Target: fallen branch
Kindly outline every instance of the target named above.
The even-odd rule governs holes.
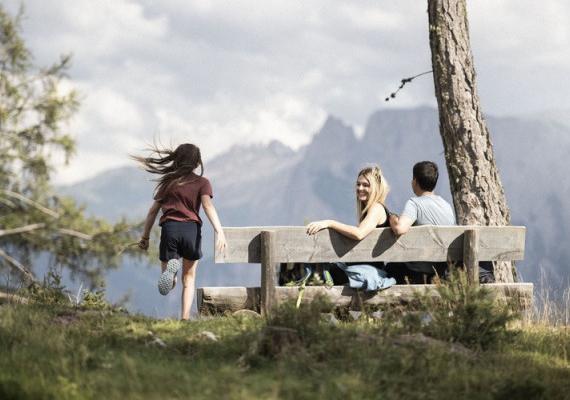
[[[28,299],[24,297],[19,296],[15,294],[9,293],[0,292],[0,304],[7,302],[10,303],[28,304]]]

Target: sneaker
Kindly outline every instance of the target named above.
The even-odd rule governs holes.
[[[166,269],[162,273],[159,279],[158,284],[158,289],[161,295],[167,295],[172,289],[174,285],[174,280],[177,273],[182,267],[182,263],[180,259],[172,259],[167,262]]]

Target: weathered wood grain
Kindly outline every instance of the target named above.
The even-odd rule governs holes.
[[[383,291],[370,294],[359,292],[346,286],[338,286],[328,289],[323,286],[306,287],[303,296],[303,302],[309,302],[319,295],[325,296],[333,304],[337,306],[345,306],[357,309],[363,304],[376,305],[409,302],[413,300],[416,293],[425,293],[432,296],[438,296],[435,285],[395,285]],[[230,287],[205,287],[199,289],[198,306],[200,313],[211,314],[236,311],[240,309],[249,309],[258,311],[260,302],[260,288]],[[532,302],[533,290],[533,283],[496,283],[481,285],[501,297],[516,298],[522,308],[528,308]],[[299,287],[276,287],[277,302],[296,299],[299,293]]]
[[[479,230],[475,229],[471,229],[464,232],[464,246],[463,263],[467,271],[467,276],[470,284],[477,285],[479,284]]]
[[[253,310],[259,313],[260,309],[260,287],[251,288],[241,287],[205,287],[197,289],[197,308],[201,314],[216,313],[222,313],[226,311],[235,311],[243,309]]]
[[[275,232],[269,231],[262,231],[261,235],[261,312],[262,316],[270,317],[272,310],[276,305],[276,295],[275,291],[276,287],[275,276],[276,266],[274,259],[276,245],[275,240]]]
[[[331,230],[324,230],[313,236],[308,236],[305,232],[305,227],[225,227],[224,231],[228,245],[224,255],[216,251],[214,260],[218,263],[261,263],[260,234],[262,230],[274,230],[276,244],[274,262],[324,262],[345,261],[349,262],[370,261],[400,262],[405,261],[461,261],[463,257],[463,247],[464,231],[475,228],[479,233],[479,261],[514,260],[522,260],[524,256],[526,227],[513,226],[492,227],[484,226],[422,226],[411,228],[407,234],[397,238],[389,228],[378,228],[360,242],[349,239]]]

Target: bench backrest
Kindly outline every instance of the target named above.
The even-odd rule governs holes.
[[[313,236],[307,236],[305,227],[290,227],[269,226],[265,227],[223,227],[228,246],[224,254],[219,253],[216,249],[215,258],[216,263],[261,263],[261,231],[274,232],[273,262],[332,262],[336,261],[355,262],[376,261],[391,262],[414,261],[459,261],[464,259],[464,232],[475,229],[478,233],[478,261],[513,261],[523,259],[524,255],[526,227],[516,226],[491,227],[487,226],[428,226],[412,227],[408,233],[397,238],[389,228],[378,228],[361,241],[351,240],[331,230],[323,230]]]

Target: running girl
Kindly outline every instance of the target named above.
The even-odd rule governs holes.
[[[182,269],[182,305],[181,318],[185,320],[189,319],[194,293],[196,272],[198,261],[202,256],[201,247],[201,231],[202,221],[199,215],[201,204],[217,236],[216,247],[222,252],[226,246],[226,240],[216,211],[212,201],[213,193],[209,180],[203,176],[204,169],[199,148],[193,144],[185,143],[173,150],[154,148],[151,157],[131,157],[140,163],[147,172],[160,175],[154,194],[154,201],[148,212],[139,246],[143,251],[149,248],[149,236],[159,210],[163,210],[159,223],[162,229],[159,249],[162,272],[158,282],[159,293],[166,296],[175,286],[177,273]],[[200,175],[195,173],[200,166]]]

